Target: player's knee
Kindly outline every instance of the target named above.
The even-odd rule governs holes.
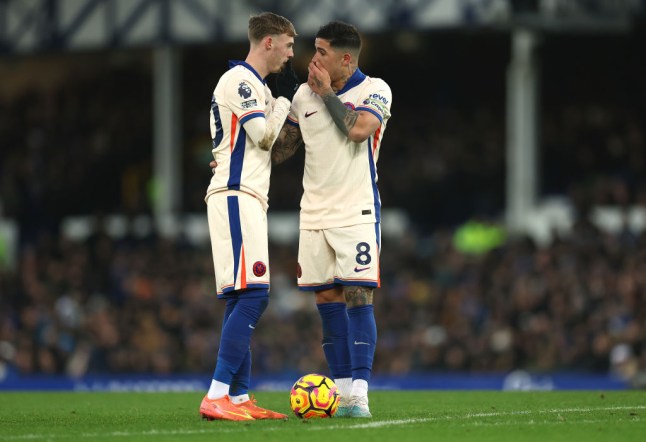
[[[267,307],[268,305],[269,299],[268,297],[266,298],[261,298],[257,300],[258,304],[258,309],[259,315],[263,313]]]
[[[268,290],[264,289],[258,289],[242,292],[238,300],[237,308],[244,312],[248,316],[256,320],[257,321],[268,306],[269,298]]]
[[[248,298],[246,299],[241,299],[236,308],[237,308],[241,315],[249,319],[254,327],[264,312],[268,304],[268,298]]]
[[[373,288],[369,287],[357,286],[348,286],[344,288],[344,293],[345,301],[348,307],[349,308],[366,305],[371,305],[373,302]]]
[[[343,303],[345,300],[343,293],[343,289],[340,287],[334,287],[334,288],[318,291],[315,293],[316,299],[316,304],[332,303],[339,302]]]

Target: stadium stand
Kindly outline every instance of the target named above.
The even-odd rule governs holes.
[[[480,35],[477,43],[463,34],[433,33],[422,39],[434,56],[422,62],[414,52],[378,61],[369,55],[367,70],[388,78],[396,94],[389,134],[378,165],[383,204],[408,212],[413,224],[402,240],[383,243],[381,288],[374,297],[380,332],[374,372],[388,376],[433,371],[493,373],[522,369],[537,372],[568,371],[614,373],[643,387],[640,373],[646,372],[646,232],[624,227],[610,234],[591,221],[590,215],[597,206],[646,207],[646,64],[636,48],[644,30],[631,36],[552,38],[543,47],[544,104],[541,116],[541,193],[566,197],[575,209],[575,221],[569,235],[556,234],[548,245],[539,245],[530,237],[509,238],[504,244],[478,254],[461,253],[454,244],[454,232],[472,217],[496,224],[504,207],[504,61],[508,55],[507,40],[498,34]],[[0,358],[6,369],[21,374],[63,374],[75,377],[106,373],[207,373],[212,371],[222,306],[211,297],[214,286],[209,244],[195,244],[183,237],[165,238],[154,231],[142,236],[131,229],[121,238],[110,237],[100,226],[104,214],[122,213],[129,217],[150,212],[151,104],[148,64],[119,63],[118,56],[87,56],[96,66],[71,79],[62,76],[56,87],[20,90],[0,96],[0,177],[3,217],[16,220],[20,228],[16,265],[0,265]],[[254,341],[254,370],[263,373],[325,371],[317,316],[312,304],[295,288],[296,244],[271,244],[272,299]],[[185,77],[184,167],[188,169],[183,210],[199,213],[209,174],[208,99],[216,66],[200,65]],[[296,210],[298,206],[298,158],[274,170],[269,210]],[[74,214],[95,214],[98,228],[85,239],[60,236],[62,220]],[[206,48],[192,48],[186,63],[210,59]],[[419,92],[430,82],[428,97]]]

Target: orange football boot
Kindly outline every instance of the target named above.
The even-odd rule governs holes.
[[[255,420],[246,409],[242,408],[231,403],[228,395],[225,395],[224,397],[212,400],[205,396],[202,401],[200,407],[200,414],[203,419],[212,420],[220,420],[243,421]]]
[[[249,400],[238,405],[238,407],[245,409],[254,419],[283,419],[287,418],[287,415],[263,408],[256,405],[256,399],[252,396]]]

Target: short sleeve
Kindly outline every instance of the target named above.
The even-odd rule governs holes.
[[[243,77],[231,78],[228,82],[225,89],[226,99],[232,111],[238,118],[241,125],[247,121],[253,118],[260,117],[265,118],[265,92],[263,87],[261,91],[255,83]]]
[[[391,88],[382,80],[372,82],[369,86],[364,89],[360,105],[356,106],[355,110],[360,111],[366,111],[372,113],[381,121],[388,120],[391,115],[390,111],[392,98]]]

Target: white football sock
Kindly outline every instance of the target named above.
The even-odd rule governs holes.
[[[360,379],[355,379],[352,383],[352,391],[351,395],[354,397],[367,397],[368,391],[368,383],[366,380]]]
[[[230,385],[214,380],[212,380],[207,396],[210,400],[217,399],[223,397],[228,394]]]
[[[339,389],[340,396],[343,398],[349,398],[351,394],[352,390],[352,378],[339,378],[334,380],[335,383]]]

